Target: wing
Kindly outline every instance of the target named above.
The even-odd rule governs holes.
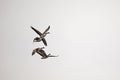
[[[47,57],[47,56],[44,50],[40,50],[39,53],[42,57]]]
[[[44,35],[50,28],[50,24],[48,27],[43,33]]]
[[[34,50],[33,49],[32,55],[34,55],[36,51]]]
[[[45,46],[47,46],[47,42],[46,42],[45,38],[42,38],[42,40]]]
[[[41,32],[31,26],[31,27],[37,34],[41,36],[43,34]]]

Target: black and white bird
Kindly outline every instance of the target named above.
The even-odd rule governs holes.
[[[32,54],[33,56],[36,52],[37,53],[41,56],[43,57],[40,59],[45,59],[49,57],[58,57],[50,54],[48,54],[48,56],[44,50],[43,51],[44,47],[40,47],[42,48],[37,48],[33,50]]]
[[[38,42],[42,41],[46,47],[47,45],[47,43],[44,37],[48,34],[49,34],[48,29],[49,31],[50,27],[49,25],[48,28],[42,33],[33,27],[31,25],[31,28],[40,36],[35,38],[34,38],[33,42]]]

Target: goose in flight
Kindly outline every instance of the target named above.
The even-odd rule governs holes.
[[[44,37],[48,34],[49,34],[48,29],[49,31],[50,27],[49,25],[48,28],[42,33],[33,27],[31,25],[31,28],[41,37],[38,37],[34,38],[33,42],[38,42],[42,41],[46,47],[47,45],[47,43]]]
[[[45,51],[44,50],[43,51],[44,47],[40,48],[37,48],[33,50],[32,54],[33,56],[36,52],[37,53],[41,56],[43,57],[40,59],[45,59],[49,57],[58,57],[50,54],[47,55]]]

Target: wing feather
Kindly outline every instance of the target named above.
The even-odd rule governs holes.
[[[45,38],[42,38],[42,40],[45,46],[47,46],[47,42],[46,42]]]
[[[42,34],[42,33],[33,27],[31,25],[31,27],[40,37]]]
[[[47,57],[47,56],[44,50],[41,50],[39,51],[41,56],[43,57]]]
[[[50,24],[48,27],[43,33],[44,35],[50,28]]]

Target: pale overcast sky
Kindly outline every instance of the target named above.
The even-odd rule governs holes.
[[[0,0],[0,37],[1,35],[0,42],[0,80],[120,80],[120,0]],[[59,57],[45,59],[45,60],[41,59],[41,56],[37,55],[31,56],[32,50],[38,47],[42,47],[45,45],[41,42],[37,43],[32,42],[34,37],[38,36],[29,26],[33,26],[40,31],[43,32],[49,25],[51,26],[50,30],[50,34],[47,35],[46,38],[48,45],[45,50],[48,55],[50,53],[55,55],[59,55]]]

